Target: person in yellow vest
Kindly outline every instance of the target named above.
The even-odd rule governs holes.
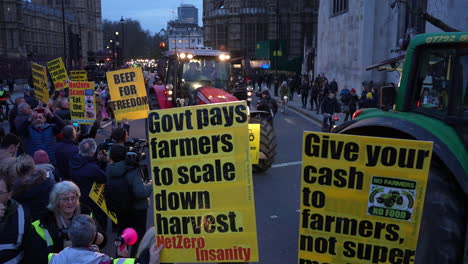
[[[87,215],[78,215],[73,218],[68,234],[73,245],[64,249],[58,254],[51,253],[48,258],[50,264],[60,264],[64,263],[69,264],[77,264],[81,263],[94,264],[135,264],[139,263],[144,264],[159,264],[159,253],[163,247],[161,247],[155,251],[153,246],[149,262],[141,262],[137,259],[127,258],[118,258],[114,259],[102,253],[100,253],[97,246],[93,245],[96,235],[98,234],[93,219]]]
[[[71,245],[71,242],[68,236],[68,231],[71,225],[72,220],[74,216],[82,214],[92,215],[90,208],[78,202],[81,195],[79,187],[71,181],[62,181],[54,186],[50,194],[49,203],[47,207],[49,211],[46,215],[38,220],[33,222],[30,238],[25,246],[25,257],[26,263],[44,264],[48,263],[48,253],[56,253]],[[105,232],[100,229],[95,238],[96,238],[95,244],[102,248],[106,245]]]
[[[14,179],[11,175],[4,173],[0,167],[0,263],[7,264],[27,263],[23,259],[25,240],[27,240],[30,232],[31,218],[28,210],[11,198]]]

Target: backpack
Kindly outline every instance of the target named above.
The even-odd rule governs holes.
[[[112,212],[117,213],[129,212],[132,207],[133,197],[126,175],[132,168],[126,168],[124,176],[118,177],[108,178],[106,184],[104,188],[104,196],[108,210]]]

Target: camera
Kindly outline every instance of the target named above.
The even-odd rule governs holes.
[[[140,162],[146,159],[146,155],[145,150],[148,146],[147,141],[142,139],[134,138],[132,138],[125,142],[125,146],[127,147],[127,151],[126,160],[127,164],[133,166],[138,166]]]

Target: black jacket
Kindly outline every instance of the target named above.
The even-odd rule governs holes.
[[[93,208],[95,204],[89,197],[90,191],[94,182],[99,183],[106,183],[106,175],[104,171],[100,169],[97,163],[93,157],[84,157],[78,154],[70,160],[70,172],[71,180],[79,186],[81,193],[81,202]]]
[[[4,217],[0,218],[0,244],[14,244],[17,242],[18,234],[18,208],[19,204],[14,200],[10,199],[7,203],[7,208],[6,208]],[[24,210],[24,218],[25,222],[24,227],[24,234],[22,238],[21,246],[17,249],[7,250],[0,250],[0,263],[4,263],[8,261],[17,256],[19,252],[23,250],[29,242],[30,237],[31,233],[31,218],[28,209],[23,206]],[[23,257],[23,261],[19,263],[34,263],[32,262],[26,262]]]
[[[327,113],[332,115],[337,112],[339,112],[342,110],[338,101],[335,96],[333,99],[331,99],[327,96],[325,96],[322,101],[321,105],[321,109],[322,113]]]
[[[73,156],[78,155],[78,146],[73,142],[68,140],[64,140],[61,142],[57,143],[55,147],[56,163],[55,167],[57,176],[64,180],[70,180],[71,178],[69,168],[69,164]]]

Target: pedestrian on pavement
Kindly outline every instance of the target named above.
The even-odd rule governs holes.
[[[25,245],[30,236],[31,230],[31,218],[28,210],[12,198],[13,189],[15,180],[13,176],[0,171],[0,250],[0,263],[36,263],[34,262],[27,262],[23,261],[23,256]]]
[[[15,189],[12,197],[30,211],[32,220],[34,221],[44,215],[47,211],[46,207],[48,202],[50,192],[55,182],[53,179],[48,179],[45,171],[40,169],[36,169],[33,158],[25,154],[19,155],[21,156],[8,158],[2,161],[1,166],[2,171],[12,176],[15,181]]]
[[[29,263],[48,264],[48,254],[59,252],[65,248],[71,246],[71,242],[68,235],[71,225],[73,217],[81,214],[94,215],[90,208],[80,203],[79,201],[81,194],[79,187],[71,181],[63,181],[55,185],[50,194],[47,214],[40,219],[33,222],[32,225],[31,238],[25,247],[25,263]],[[96,230],[97,230],[94,243],[101,248],[105,247],[106,241],[105,233],[98,221]]]
[[[330,84],[330,92],[334,93],[336,95],[338,92],[339,88],[335,78],[334,78]]]
[[[20,139],[15,135],[10,133],[6,135],[1,139],[0,144],[0,162],[4,159],[10,157],[16,157],[16,154],[18,150],[20,143]]]
[[[314,81],[312,84],[310,92],[310,110],[313,111],[314,109],[314,103],[315,105],[317,111],[317,113],[319,109],[318,98],[319,92],[319,88],[317,84],[318,83]]]
[[[307,109],[307,101],[310,90],[310,86],[308,80],[304,80],[301,86],[300,90],[302,103],[302,107],[303,109]]]
[[[15,81],[11,73],[8,75],[7,82],[7,86],[8,84],[10,94],[13,94],[14,91]]]
[[[26,154],[33,156],[35,151],[42,149],[48,153],[52,165],[55,165],[55,153],[56,135],[60,133],[61,130],[65,125],[64,121],[59,116],[55,115],[47,108],[36,108],[28,119],[24,121],[21,125],[17,126],[17,130],[20,136],[22,136]]]
[[[103,211],[93,202],[89,196],[92,187],[94,183],[99,183],[104,184],[106,181],[106,173],[98,165],[95,154],[97,146],[95,140],[91,138],[88,138],[81,141],[78,147],[79,151],[71,160],[69,164],[69,173],[73,182],[77,184],[83,194],[80,199],[80,202],[91,208],[95,214],[98,221],[106,231],[107,226],[107,217]]]
[[[356,94],[356,89],[352,88],[350,91],[350,98],[348,104],[349,111],[348,112],[342,111],[346,113],[345,119],[344,120],[345,122],[348,121],[348,118],[352,118],[354,113],[356,110],[356,105],[359,99],[357,95]]]
[[[69,169],[69,163],[73,157],[73,156],[77,155],[79,151],[78,152],[76,129],[71,125],[66,125],[62,130],[62,140],[56,144],[55,150],[56,154],[56,177],[58,181],[63,180],[71,180],[71,177]]]
[[[110,149],[109,153],[110,163],[107,167],[106,171],[107,177],[107,181],[106,185],[116,191],[116,194],[111,193],[105,198],[110,197],[107,203],[114,203],[115,212],[117,216],[118,224],[118,233],[122,232],[125,228],[130,227],[134,228],[137,232],[139,237],[143,237],[146,230],[147,211],[149,207],[149,198],[152,192],[152,181],[144,182],[138,165],[130,164],[126,161],[127,154],[127,150],[123,145],[115,144]],[[132,247],[132,256],[136,256],[137,244]],[[123,191],[116,190],[128,190],[126,196]],[[121,197],[116,197],[119,192]]]

